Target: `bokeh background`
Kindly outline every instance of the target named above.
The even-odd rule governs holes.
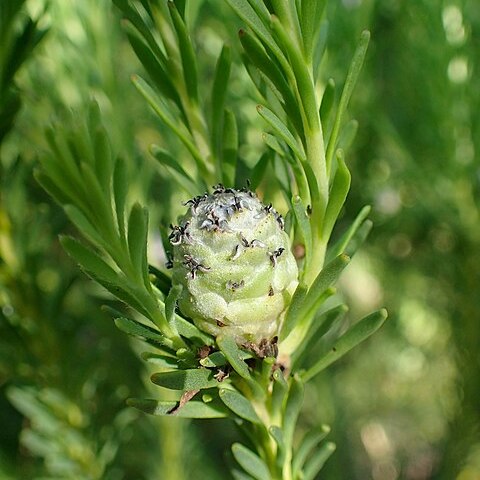
[[[324,480],[377,480],[480,480],[480,7],[477,0],[341,0],[328,3],[328,44],[320,75],[324,85],[331,77],[341,86],[361,31],[367,27],[373,34],[366,62],[350,106],[349,117],[358,121],[358,132],[346,156],[353,175],[352,189],[337,229],[345,228],[365,203],[373,206],[374,231],[343,277],[339,285],[355,317],[386,305],[391,317],[381,331],[328,370],[307,388],[302,425],[328,423],[338,449],[320,475]],[[0,479],[95,479],[175,480],[226,477],[224,452],[237,434],[232,425],[221,421],[201,422],[148,417],[124,406],[127,396],[159,396],[149,381],[150,368],[139,359],[140,345],[117,330],[100,306],[114,301],[81,273],[59,246],[58,234],[73,231],[64,215],[36,183],[33,170],[46,147],[45,130],[68,109],[80,116],[91,97],[99,102],[114,150],[129,162],[132,195],[149,206],[153,218],[150,245],[152,262],[162,262],[158,244],[159,232],[184,198],[147,152],[152,141],[161,144],[180,157],[187,156],[147,106],[130,82],[130,74],[143,72],[126,39],[119,14],[108,0],[0,0],[0,454]],[[193,0],[188,11],[204,86],[209,87],[216,59],[224,41],[230,44],[236,59],[227,100],[237,116],[244,162],[254,162],[262,152],[262,122],[257,118],[255,93],[241,64],[236,33],[242,24],[221,1]]]

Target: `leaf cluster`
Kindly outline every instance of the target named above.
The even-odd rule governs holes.
[[[14,77],[18,70],[47,32],[47,30],[39,25],[43,15],[41,12],[35,19],[23,13],[24,0],[3,0],[0,4],[0,144],[13,125],[14,118],[21,107],[20,96],[14,82]]]

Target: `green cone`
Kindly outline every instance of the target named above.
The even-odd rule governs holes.
[[[298,271],[296,262],[290,250],[289,236],[283,231],[283,219],[270,205],[264,206],[251,191],[226,189],[219,184],[213,194],[196,197],[188,202],[190,208],[181,220],[179,226],[174,226],[170,238],[173,256],[173,285],[180,285],[184,288],[177,304],[181,312],[192,319],[198,328],[215,336],[221,333],[232,336],[239,344],[251,342],[258,345],[262,340],[271,340],[278,332],[286,308],[297,285]]]

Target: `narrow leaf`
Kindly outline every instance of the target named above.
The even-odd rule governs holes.
[[[142,359],[153,365],[158,368],[162,368],[167,370],[171,370],[179,368],[179,362],[176,358],[160,354],[156,354],[152,352],[143,352],[141,355]]]
[[[357,345],[366,339],[381,327],[387,318],[387,311],[383,309],[367,316],[354,325],[334,343],[333,347],[324,355],[308,370],[302,375],[302,379],[306,382],[315,376],[331,364],[336,361]]]
[[[168,372],[162,372],[156,373],[151,376],[151,381],[157,385],[168,389],[185,391],[190,390],[197,390],[214,387],[218,386],[218,382],[214,377],[214,371],[203,368],[196,369],[191,369]]]
[[[341,253],[345,252],[347,246],[353,237],[357,232],[368,216],[370,212],[371,208],[370,206],[364,206],[361,210],[350,227],[347,230],[333,246],[327,252],[326,261],[329,262],[340,255]]]
[[[303,364],[309,353],[318,351],[317,345],[323,336],[338,324],[348,310],[346,305],[341,304],[326,311],[315,315],[308,330],[308,337],[306,338],[300,343],[292,354],[291,362],[293,367],[297,368]]]
[[[175,309],[177,304],[177,301],[181,294],[183,289],[183,285],[179,284],[172,287],[169,292],[165,301],[165,317],[170,325],[174,320],[175,313]]]
[[[248,59],[271,83],[271,90],[276,95],[289,119],[299,134],[303,134],[302,120],[298,104],[286,78],[276,62],[270,57],[265,49],[257,38],[249,32],[244,30],[240,30],[239,37]]]
[[[236,118],[233,112],[227,109],[224,114],[224,119],[222,159],[221,169],[222,175],[222,180],[225,185],[235,185],[235,180],[237,160],[238,140],[238,132]]]
[[[192,323],[186,320],[178,315],[174,315],[174,324],[175,328],[181,336],[187,338],[199,347],[205,345],[210,346],[214,344],[214,339],[209,335],[201,331]]]
[[[151,340],[160,344],[164,344],[164,338],[161,333],[153,328],[143,324],[135,320],[129,318],[123,317],[119,317],[114,319],[115,324],[118,329],[132,336],[139,337],[147,340]]]
[[[97,231],[85,216],[78,208],[73,205],[68,204],[64,206],[65,212],[70,220],[76,227],[80,233],[97,247],[104,245],[104,241]]]
[[[119,277],[116,271],[111,267],[96,253],[71,237],[61,237],[60,240],[63,247],[67,252],[88,274],[94,278],[114,284],[119,281]]]
[[[266,107],[262,105],[258,105],[257,110],[260,115],[272,128],[277,135],[283,140],[284,140],[294,153],[297,159],[303,161],[305,160],[305,155],[297,141],[286,125],[281,121],[279,117]]]
[[[330,431],[329,427],[323,424],[321,427],[313,429],[305,435],[300,445],[293,458],[292,467],[293,477],[296,478],[298,477],[299,473],[303,467],[307,458],[322,440],[327,436]]]
[[[232,447],[232,452],[235,458],[242,468],[256,480],[272,480],[268,469],[265,463],[257,455],[246,447],[239,443],[235,443]]]
[[[154,157],[160,164],[169,168],[173,170],[179,174],[182,178],[181,183],[184,188],[189,192],[196,192],[198,188],[197,184],[195,182],[189,174],[184,170],[179,161],[174,158],[169,152],[162,148],[156,145],[152,145],[150,148],[150,152]]]
[[[344,126],[341,132],[338,142],[338,149],[344,150],[344,152],[348,151],[354,140],[358,130],[358,120],[352,119]]]
[[[225,99],[231,67],[231,49],[225,44],[222,49],[216,65],[215,74],[211,94],[211,116],[212,146],[217,155],[219,155],[220,143],[220,136],[223,128],[223,124],[222,120],[223,116]]]
[[[125,229],[125,207],[128,190],[128,177],[126,163],[122,158],[118,158],[115,164],[113,180],[113,189],[114,193],[116,217],[119,233],[121,238],[124,239],[126,234]]]
[[[347,76],[338,107],[332,132],[328,144],[326,158],[327,172],[330,171],[333,156],[336,149],[338,137],[346,109],[354,88],[359,76],[365,57],[370,37],[370,33],[368,31],[364,31],[361,36],[360,41],[354,54]]]
[[[219,348],[223,353],[232,367],[238,375],[247,380],[252,380],[252,378],[247,365],[242,358],[241,352],[239,348],[235,342],[233,338],[226,336],[221,335],[217,337],[216,342]]]
[[[307,214],[307,210],[302,200],[299,196],[294,196],[292,199],[292,206],[299,232],[304,242],[305,252],[305,265],[309,266],[310,257],[312,250],[312,234],[310,222]]]
[[[350,258],[346,255],[341,255],[326,265],[318,275],[311,286],[298,312],[299,320],[301,320],[302,316],[308,314],[317,302],[317,300],[329,287],[335,283],[343,270],[349,264]]]
[[[162,95],[172,100],[179,106],[181,105],[178,93],[173,84],[169,75],[160,61],[156,58],[154,54],[147,44],[141,39],[136,31],[127,26],[125,29],[130,43],[135,53],[147,72],[151,80]]]
[[[113,165],[111,149],[107,133],[103,126],[99,125],[96,129],[93,135],[94,147],[94,154],[96,162],[95,165],[95,170],[98,176],[100,185],[101,185],[107,195],[110,196],[111,181]]]
[[[255,165],[252,171],[250,179],[251,182],[250,187],[252,191],[255,191],[258,187],[263,179],[268,165],[272,157],[271,152],[265,152],[258,161]]]
[[[335,450],[335,444],[331,442],[328,442],[320,448],[318,452],[308,461],[305,467],[302,479],[305,480],[314,480],[318,473],[323,467],[325,463],[331,455]]]
[[[177,407],[177,402],[166,402],[149,399],[139,399],[131,398],[126,401],[128,405],[146,413],[159,416],[168,416],[170,415],[183,418],[196,418],[200,419],[213,418],[223,418],[228,417],[228,410],[221,404],[214,402],[205,403],[201,401],[192,400],[188,402],[180,408],[176,410],[174,414],[169,413]]]
[[[322,98],[320,108],[320,116],[322,124],[324,127],[324,133],[325,135],[328,127],[330,127],[331,115],[333,110],[333,106],[335,101],[335,82],[331,77],[327,82]]]
[[[286,394],[288,390],[288,385],[281,369],[276,369],[272,375],[274,380],[271,400],[272,406],[272,412],[278,416],[282,410],[283,404]]]
[[[199,363],[203,366],[209,368],[213,368],[222,366],[226,365],[227,361],[225,357],[222,352],[216,351],[204,358],[200,359]]]
[[[288,62],[281,48],[280,48],[270,32],[264,24],[259,16],[248,2],[247,0],[227,0],[227,2],[230,6],[233,9],[261,40],[273,53],[282,66],[290,70]]]
[[[138,275],[143,280],[145,287],[150,288],[150,282],[148,277],[147,248],[148,224],[148,211],[138,203],[135,203],[131,210],[128,223],[128,246],[130,258],[133,266]]]
[[[308,286],[301,281],[298,285],[295,291],[288,309],[282,328],[280,335],[280,342],[287,338],[290,333],[296,324],[303,307],[308,290]]]
[[[191,154],[201,169],[205,170],[205,161],[195,145],[189,132],[174,118],[172,116],[163,102],[148,84],[139,76],[133,76],[132,80],[135,86],[162,120],[179,138]]]
[[[338,164],[334,179],[331,188],[329,198],[322,228],[322,238],[327,239],[329,238],[338,217],[348,194],[350,187],[351,179],[351,175],[344,161],[344,155],[342,150],[338,150],[337,155],[337,162]]]
[[[302,381],[297,374],[290,379],[290,388],[285,409],[283,425],[282,424],[284,442],[287,450],[291,448],[293,441],[293,436],[297,420],[303,403],[304,393],[304,386]]]
[[[242,418],[252,423],[261,424],[261,421],[252,406],[251,402],[238,392],[233,389],[220,389],[219,394],[220,398],[225,405],[237,415]]]
[[[185,83],[189,97],[196,103],[198,100],[198,83],[196,59],[196,55],[193,47],[192,42],[183,19],[182,18],[177,9],[174,2],[169,1],[168,4],[173,25],[177,35],[181,58],[183,74]]]
[[[300,20],[304,50],[304,54],[309,64],[312,60],[313,56],[313,46],[317,31],[319,27],[324,8],[327,2],[324,0],[302,0],[300,12]]]
[[[345,250],[346,254],[352,257],[364,242],[368,236],[373,226],[373,223],[367,219],[361,226],[349,242]]]

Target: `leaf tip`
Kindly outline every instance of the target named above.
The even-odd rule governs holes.
[[[363,30],[361,36],[362,40],[367,41],[369,41],[371,37],[371,34],[369,30]]]

